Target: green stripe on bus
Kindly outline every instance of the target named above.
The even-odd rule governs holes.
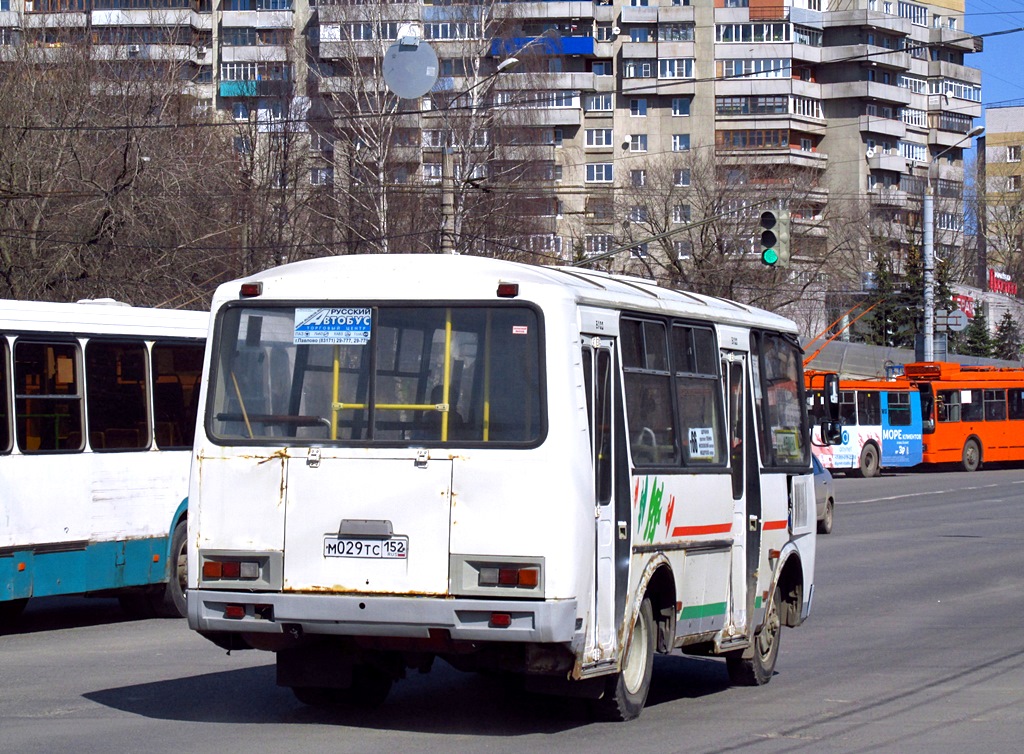
[[[680,613],[679,620],[689,620],[702,618],[725,614],[727,609],[727,603],[724,602],[701,605],[689,606],[683,608]]]

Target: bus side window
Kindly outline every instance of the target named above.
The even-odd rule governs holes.
[[[857,400],[859,421],[861,425],[877,425],[881,424],[880,394],[876,391],[857,391]]]
[[[911,420],[910,395],[905,392],[887,392],[888,410],[888,424],[893,427],[900,426],[910,426]]]
[[[628,430],[633,461],[637,466],[674,465],[679,462],[672,402],[666,327],[663,322],[633,320],[624,317],[621,323],[621,337]]]
[[[960,422],[960,396],[959,391],[951,390],[939,392],[936,397],[937,414],[939,422]]]
[[[986,389],[984,392],[984,412],[986,421],[1004,421],[1007,415],[1006,410],[1006,390]]]
[[[856,393],[853,391],[842,391],[840,394],[840,422],[845,426],[855,426],[858,424],[857,417]]]
[[[143,343],[107,343],[100,341],[90,341],[86,347],[86,399],[90,436],[97,439],[95,450],[136,450],[149,448],[148,402],[146,386],[145,347]]]
[[[11,449],[11,414],[9,404],[9,350],[7,341],[0,338],[0,453],[8,453]]]
[[[82,445],[82,396],[80,391],[79,358],[78,346],[74,343],[46,343],[18,341],[15,346],[14,359],[17,440],[20,450],[25,453],[80,450]]]
[[[1012,420],[1024,420],[1024,388],[1012,388],[1008,390],[1008,417]]]

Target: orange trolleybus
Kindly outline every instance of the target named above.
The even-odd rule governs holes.
[[[922,462],[927,463],[958,462],[967,471],[977,470],[983,462],[1024,461],[1024,369],[968,366],[943,362],[922,362],[905,365],[905,378],[918,386],[921,396],[923,424],[923,445]]]

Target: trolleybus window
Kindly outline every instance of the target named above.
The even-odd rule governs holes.
[[[1008,410],[1009,419],[1014,420],[1019,420],[1024,419],[1024,389],[1020,388],[1010,388],[1008,392],[1009,409]]]
[[[291,438],[302,441],[379,442],[383,443],[436,442],[490,442],[533,443],[542,438],[539,341],[539,319],[532,309],[514,306],[460,307],[371,307],[333,306],[304,308],[229,308],[219,328],[220,357],[212,398],[210,435],[229,443]]]

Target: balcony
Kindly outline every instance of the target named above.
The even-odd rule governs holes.
[[[907,89],[890,84],[885,84],[874,81],[851,81],[847,82],[827,83],[821,85],[822,97],[826,99],[838,99],[849,98],[864,99],[864,98],[907,105],[912,102],[912,93]]]
[[[659,18],[658,13],[660,8],[656,7],[624,6],[621,9],[621,23],[653,24],[657,23]]]
[[[505,18],[521,20],[526,19],[553,19],[557,18],[580,19],[587,19],[594,18],[596,9],[593,2],[516,2],[514,3],[497,3],[494,7],[494,13],[497,18]]]
[[[903,138],[906,134],[907,128],[906,123],[899,119],[886,118],[875,116],[861,115],[859,119],[859,127],[861,132],[893,136],[899,138]]]
[[[249,46],[240,45],[236,46],[222,46],[220,50],[220,62],[284,62],[289,60],[289,51],[287,47],[281,46]]]
[[[873,154],[869,154],[866,158],[870,170],[875,171],[882,170],[903,173],[907,172],[907,159],[897,152],[890,153],[880,149],[875,149]]]
[[[910,36],[912,25],[910,20],[893,15],[874,11],[859,10],[851,11],[832,11],[829,15],[829,27],[855,27],[881,30],[895,33],[902,36]]]
[[[933,45],[938,45],[955,48],[967,52],[983,52],[983,38],[966,35],[963,31],[944,28],[930,28],[928,42]]]

